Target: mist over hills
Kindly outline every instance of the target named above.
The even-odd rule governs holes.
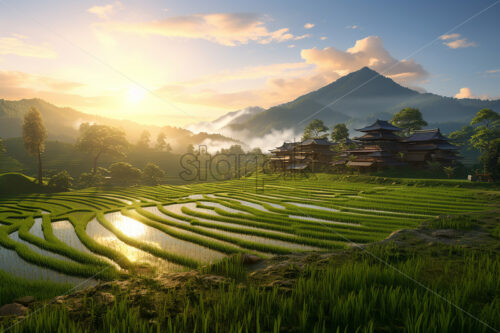
[[[66,107],[59,107],[40,99],[34,99],[26,99],[15,101],[0,99],[0,137],[5,139],[18,137],[22,136],[22,124],[25,113],[32,107],[36,107],[40,112],[44,121],[48,134],[48,141],[74,142],[79,134],[78,130],[81,123],[87,122],[103,124],[120,128],[126,133],[128,139],[131,143],[135,143],[138,139],[141,133],[145,130],[150,131],[152,143],[155,140],[158,133],[163,132],[167,135],[167,140],[176,151],[184,153],[188,144],[200,144],[207,140],[212,140],[229,144],[235,144],[239,141],[216,134],[211,134],[201,133],[195,134],[188,130],[183,128],[168,126],[153,126],[140,124],[132,121],[109,118],[85,113]]]

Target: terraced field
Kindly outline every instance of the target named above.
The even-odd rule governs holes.
[[[301,251],[323,251],[381,240],[397,229],[415,227],[425,220],[444,214],[457,214],[485,210],[490,203],[486,194],[480,191],[449,186],[421,187],[398,185],[382,185],[332,180],[330,176],[324,175],[316,179],[286,180],[265,178],[256,192],[255,179],[250,178],[222,182],[175,186],[140,187],[121,189],[96,190],[92,189],[49,195],[30,195],[0,198],[0,269],[17,276],[46,279],[77,284],[90,278],[86,283],[93,283],[98,279],[110,279],[121,273],[135,270],[148,263],[159,271],[173,271],[199,267],[234,253],[252,253],[262,257]]]

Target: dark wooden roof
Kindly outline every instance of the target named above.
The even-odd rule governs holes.
[[[410,137],[406,139],[406,142],[414,142],[429,141],[433,141],[437,140],[442,141],[447,141],[448,139],[440,133],[439,127],[435,129],[423,130],[418,130],[413,133]]]
[[[383,120],[379,120],[377,119],[372,125],[359,129],[355,129],[358,131],[363,132],[378,131],[382,130],[391,131],[401,131],[401,128],[394,126],[388,122]]]
[[[398,136],[392,132],[385,131],[381,131],[379,132],[369,132],[364,135],[364,136],[356,138],[358,139],[356,140],[365,141],[385,140],[398,141],[402,138]]]
[[[300,146],[311,145],[327,145],[329,146],[334,144],[326,139],[320,138],[309,138],[311,139],[307,139],[299,144]]]

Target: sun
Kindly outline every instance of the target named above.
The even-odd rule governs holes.
[[[144,98],[147,92],[146,91],[144,88],[134,85],[129,88],[127,94],[128,100],[133,103],[137,103],[141,102]]]

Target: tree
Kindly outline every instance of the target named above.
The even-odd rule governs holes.
[[[72,178],[66,170],[64,170],[60,172],[51,177],[48,184],[49,188],[56,191],[67,191],[72,185],[73,178]]]
[[[402,129],[403,135],[410,136],[416,130],[420,130],[424,126],[428,125],[426,121],[424,121],[421,112],[416,108],[412,108],[408,107],[403,109],[394,115],[391,121],[392,124]]]
[[[474,134],[474,129],[473,127],[469,125],[465,125],[459,130],[452,132],[448,135],[448,137],[452,143],[456,145],[461,147],[465,147],[469,145],[471,136]]]
[[[144,168],[142,174],[142,178],[144,183],[148,185],[155,185],[159,184],[161,180],[165,177],[165,172],[157,165],[152,163],[148,163]]]
[[[23,128],[22,129],[23,135],[24,145],[26,149],[29,154],[38,158],[38,180],[39,184],[42,184],[42,160],[41,155],[45,149],[45,141],[47,136],[47,132],[44,126],[42,118],[40,112],[36,108],[32,107],[26,114],[24,118]]]
[[[137,184],[141,178],[142,174],[141,170],[133,166],[129,163],[125,162],[117,162],[112,164],[109,168],[111,176],[112,182],[119,184],[130,185]]]
[[[323,133],[328,131],[328,127],[325,126],[322,120],[316,119],[314,119],[305,127],[302,139],[303,141],[310,138],[318,138],[325,139],[328,135],[327,133]]]
[[[449,166],[445,166],[447,167],[443,167],[443,170],[449,179],[453,177],[455,169],[455,167]]]
[[[481,109],[472,120],[470,124],[474,126],[474,132],[470,139],[470,144],[482,153],[481,159],[484,167],[484,172],[488,171],[488,164],[486,161],[489,159],[484,155],[489,155],[491,150],[495,148],[493,144],[500,136],[500,115],[491,109]]]
[[[0,153],[6,152],[5,145],[4,147],[3,141],[0,137]]]
[[[97,160],[104,154],[119,156],[125,156],[125,151],[129,144],[126,139],[124,132],[116,128],[104,125],[84,123],[80,126],[80,137],[77,139],[76,148],[81,151],[92,155],[93,159],[93,172],[95,175],[97,168]]]
[[[349,134],[348,130],[345,124],[343,123],[335,125],[332,131],[331,136],[332,141],[338,143],[344,143],[348,140]]]
[[[94,186],[101,186],[105,184],[106,180],[110,173],[107,169],[100,167],[98,167],[96,172],[94,173],[89,173],[85,172],[80,175],[78,181],[78,186],[84,188]]]
[[[192,144],[188,144],[187,149],[187,153],[190,154],[194,154],[195,150],[194,145]]]
[[[138,142],[137,143],[137,147],[143,149],[148,149],[150,145],[151,137],[151,135],[149,131],[145,130],[141,133],[141,135]]]
[[[160,151],[164,151],[166,147],[167,143],[166,142],[166,137],[165,133],[161,132],[157,135],[156,144],[155,148]]]

